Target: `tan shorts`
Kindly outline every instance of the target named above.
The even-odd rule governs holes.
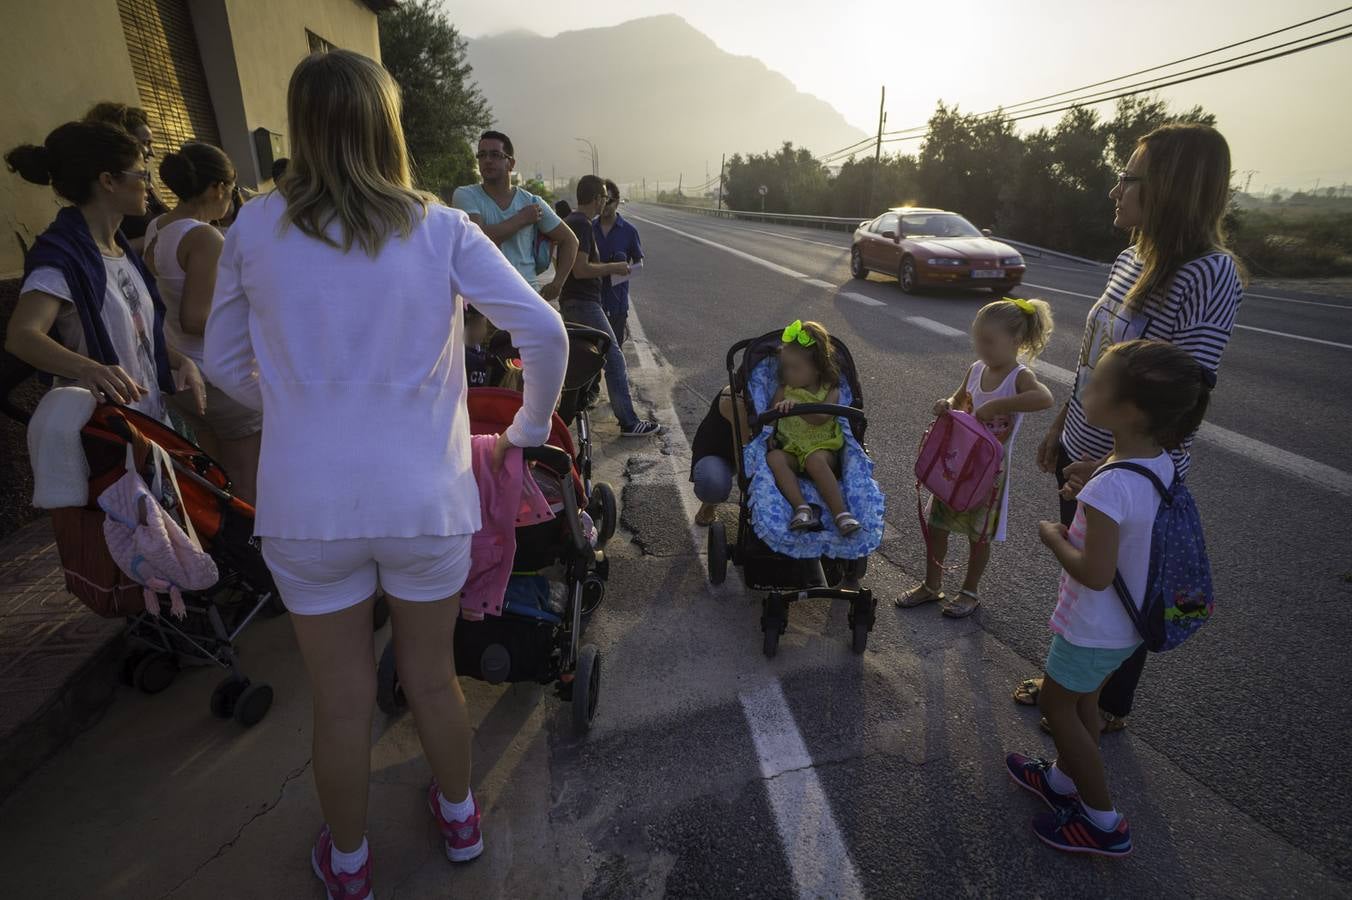
[[[207,406],[205,417],[196,412],[190,392],[181,391],[169,398],[176,412],[185,419],[194,432],[206,431],[220,440],[239,440],[259,433],[262,429],[262,414],[238,402],[212,384],[206,383]]]

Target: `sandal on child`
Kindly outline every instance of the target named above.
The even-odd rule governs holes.
[[[959,619],[969,617],[980,605],[980,598],[976,593],[966,589],[962,589],[944,603],[942,610],[942,614],[947,617]]]
[[[858,519],[850,511],[843,511],[835,516],[834,519],[837,529],[842,536],[849,536],[860,530],[862,526]]]
[[[821,526],[819,513],[813,505],[804,504],[796,507],[789,525],[790,531],[802,531],[819,530]]]
[[[923,582],[896,600],[895,605],[899,608],[914,608],[932,602],[945,600],[945,594],[941,591],[936,592]]]
[[[1039,675],[1025,679],[1020,682],[1013,693],[1013,700],[1021,705],[1036,706],[1039,701],[1039,694],[1043,684],[1043,676]]]

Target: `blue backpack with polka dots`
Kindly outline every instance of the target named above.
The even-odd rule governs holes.
[[[1113,586],[1148,650],[1162,652],[1177,647],[1198,631],[1213,613],[1215,597],[1200,515],[1192,496],[1180,477],[1175,477],[1171,486],[1166,487],[1153,471],[1133,463],[1118,461],[1099,470],[1122,469],[1147,477],[1159,494],[1161,501],[1152,529],[1150,557],[1144,596],[1139,608],[1134,602],[1120,572],[1115,573]]]

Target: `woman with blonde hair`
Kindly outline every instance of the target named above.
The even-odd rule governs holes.
[[[1060,490],[1061,522],[1069,528],[1076,513],[1076,494],[1113,450],[1112,434],[1087,423],[1081,399],[1095,367],[1112,345],[1141,338],[1165,342],[1184,349],[1198,361],[1213,381],[1232,331],[1243,295],[1243,270],[1225,245],[1223,222],[1231,197],[1229,144],[1215,128],[1198,124],[1169,124],[1142,136],[1109,196],[1115,202],[1115,226],[1132,232],[1133,242],[1113,263],[1105,292],[1089,311],[1073,393],[1054,421],[1038,451],[1038,465],[1044,472],[1055,473]],[[1147,655],[1143,646],[1107,680],[1098,699],[1105,732],[1123,729]],[[1020,683],[1014,695],[1017,702],[1036,705],[1043,680],[1037,676]],[[1172,454],[1180,478],[1188,474],[1191,434]]]
[[[369,625],[377,586],[389,596],[398,669],[433,776],[427,799],[452,861],[472,860],[483,851],[479,807],[469,787],[471,731],[450,648],[480,505],[471,466],[462,335],[464,302],[472,303],[512,333],[525,365],[524,404],[498,442],[493,463],[500,467],[510,447],[538,446],[546,437],[566,366],[566,338],[561,319],[464,215],[412,188],[396,85],[379,63],[349,51],[332,51],[302,60],[288,86],[291,161],[276,190],[245,205],[225,239],[206,339],[206,369],[211,382],[264,415],[256,531],[291,617],[314,693],[313,761],[316,785],[326,822],[311,853],[311,865],[333,899],[371,897],[371,861],[365,835],[376,671]]]

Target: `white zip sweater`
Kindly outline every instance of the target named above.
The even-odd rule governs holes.
[[[536,446],[546,439],[567,363],[567,338],[559,315],[528,284],[465,213],[434,204],[408,239],[391,238],[374,259],[357,247],[346,253],[280,224],[286,202],[274,192],[244,205],[226,237],[206,336],[205,371],[208,380],[239,401],[264,413],[255,534],[266,537],[313,540],[471,534],[480,528],[478,493],[471,466],[463,338],[463,302],[471,303],[512,336],[521,353],[525,375],[524,405],[507,433],[517,446]]]

